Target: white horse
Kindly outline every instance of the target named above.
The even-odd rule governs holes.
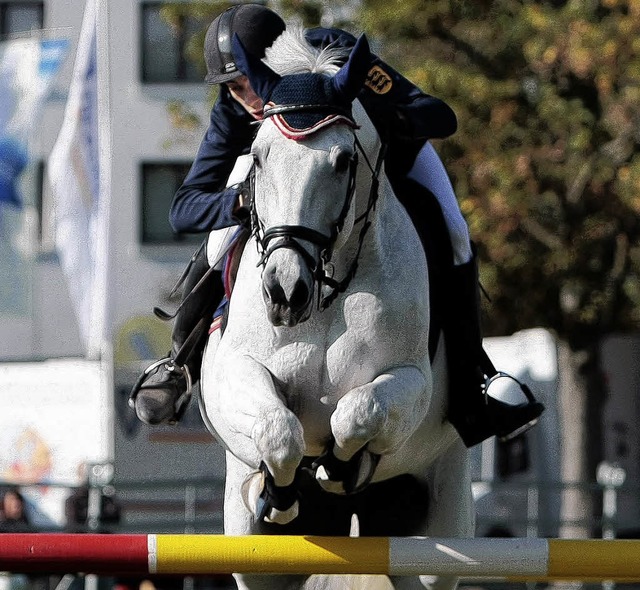
[[[446,421],[447,379],[443,338],[432,361],[428,345],[429,323],[428,270],[423,248],[411,220],[395,196],[383,170],[380,139],[361,105],[354,99],[364,83],[371,59],[366,39],[362,36],[343,67],[335,66],[335,52],[312,49],[299,34],[284,32],[266,56],[282,75],[246,54],[236,38],[233,50],[241,69],[270,108],[250,149],[254,162],[253,233],[241,257],[224,333],[211,335],[203,361],[201,405],[206,423],[226,449],[225,534],[294,534],[349,535],[355,514],[360,535],[389,536],[424,535],[446,537],[473,536],[474,524],[468,453],[452,426]],[[235,575],[240,588],[299,588],[305,583],[305,576]],[[457,580],[399,577],[391,580],[395,588],[455,587]],[[310,103],[321,98],[320,104],[299,104],[306,87]]]

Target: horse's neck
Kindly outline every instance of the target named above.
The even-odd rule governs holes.
[[[372,224],[367,233],[367,242],[370,248],[384,249],[405,241],[412,242],[415,231],[412,223],[406,223],[406,211],[395,195],[385,171],[384,164],[380,163],[380,167],[377,177],[377,190],[372,184],[379,161],[384,155],[384,147],[373,124],[358,100],[353,103],[354,116],[360,127],[358,134],[360,145],[367,155],[361,154],[357,177],[356,189],[357,193],[355,217],[359,219],[368,214],[367,221]],[[349,246],[345,251],[358,247],[359,235],[361,225],[357,225],[351,233]],[[375,205],[371,205],[373,199]]]
[[[403,223],[404,211],[394,193],[383,167],[378,176],[377,188],[373,188],[376,193],[372,194],[372,172],[367,168],[364,174],[365,180],[358,183],[357,194],[357,200],[355,216],[362,219],[353,229],[345,252],[352,250],[359,247],[360,233],[363,223],[371,224],[366,233],[363,245],[368,251],[387,248],[388,246],[407,239],[406,231],[410,233],[411,227]],[[375,204],[371,206],[371,199],[375,199]]]

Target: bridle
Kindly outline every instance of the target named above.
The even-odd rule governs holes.
[[[317,286],[317,309],[322,311],[328,308],[339,295],[345,291],[356,274],[359,260],[365,237],[371,224],[370,216],[378,201],[379,176],[386,150],[386,144],[382,143],[379,150],[375,166],[372,165],[355,132],[358,127],[349,111],[336,106],[326,105],[300,104],[302,105],[276,105],[265,111],[264,117],[280,116],[285,113],[312,111],[328,114],[327,121],[334,116],[336,124],[348,124],[354,131],[354,153],[349,164],[349,176],[345,198],[340,214],[332,226],[330,235],[326,235],[311,228],[300,225],[282,225],[265,228],[260,218],[253,198],[250,206],[251,234],[255,238],[260,256],[257,266],[265,267],[270,256],[277,250],[283,248],[295,250],[305,262]],[[355,194],[358,153],[361,154],[372,174],[367,206],[365,212],[355,219],[354,224],[362,223],[359,234],[357,251],[344,277],[340,281],[334,278],[331,260],[336,242],[345,224]],[[314,258],[304,247],[300,241],[310,242],[319,248],[319,258]],[[253,197],[255,174],[255,170],[251,172],[251,191]]]

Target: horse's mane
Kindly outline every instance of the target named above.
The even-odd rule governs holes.
[[[287,75],[303,73],[315,73],[333,75],[341,66],[349,55],[350,50],[332,43],[323,49],[314,48],[305,38],[305,30],[299,26],[289,26],[266,51],[265,62],[280,75]]]

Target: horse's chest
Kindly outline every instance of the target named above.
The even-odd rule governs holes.
[[[307,454],[314,456],[321,454],[331,435],[330,420],[338,402],[349,390],[356,386],[369,381],[375,377],[376,370],[362,361],[363,355],[358,354],[350,347],[340,344],[329,346],[326,350],[319,344],[296,342],[282,348],[272,356],[268,363],[269,369],[287,407],[296,414],[303,427]]]
[[[335,343],[325,349],[322,345],[305,342],[299,342],[288,344],[272,354],[267,364],[281,390],[290,401],[289,405],[300,402],[295,400],[312,399],[325,405],[334,406],[338,399],[357,384],[370,380],[377,370],[371,364],[371,357],[367,355],[362,344],[354,341],[350,345],[345,342]]]
[[[384,305],[373,295],[361,294],[346,301],[341,313],[333,316],[333,321],[323,323],[313,318],[304,325],[305,336],[299,335],[287,343],[275,348],[267,364],[293,404],[297,398],[311,398],[315,402],[333,408],[339,399],[350,390],[373,380],[383,371],[393,366],[415,362],[418,342],[397,327],[397,314],[388,313]]]

